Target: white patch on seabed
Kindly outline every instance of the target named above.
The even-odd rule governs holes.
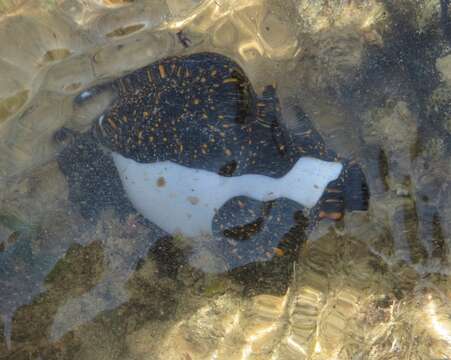
[[[338,162],[329,162],[309,157],[301,157],[285,176],[278,178],[252,174],[233,177],[224,177],[209,171],[189,168],[169,161],[146,164],[139,163],[113,152],[113,158],[126,192],[133,205],[142,215],[165,231],[171,234],[178,232],[186,236],[193,237],[204,235],[212,235],[212,221],[217,211],[231,198],[239,196],[245,196],[262,201],[268,201],[284,197],[292,200],[308,208],[314,207],[321,197],[328,183],[338,178],[344,166]]]

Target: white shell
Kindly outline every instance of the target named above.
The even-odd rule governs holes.
[[[273,178],[261,175],[245,175],[233,177],[225,177],[209,171],[190,168],[168,161],[145,164],[124,157],[117,153],[113,153],[113,158],[128,197],[136,209],[146,218],[170,234],[181,234],[185,236],[192,237],[203,235],[212,235],[212,221],[217,211],[231,198],[239,196],[245,196],[262,201],[268,201],[284,197],[295,201],[308,208],[314,207],[322,195],[328,183],[338,178],[344,165],[337,162],[329,162],[309,157],[301,157],[289,172],[281,178]]]

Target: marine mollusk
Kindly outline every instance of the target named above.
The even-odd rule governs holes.
[[[298,108],[299,120],[304,131],[294,136],[283,126],[278,98],[273,86],[267,86],[258,97],[241,67],[229,58],[212,53],[200,53],[192,55],[169,57],[138,70],[113,82],[117,97],[109,109],[99,117],[93,127],[93,132],[103,145],[110,149],[125,190],[136,209],[149,220],[170,234],[180,233],[187,236],[211,235],[232,240],[246,240],[246,247],[274,248],[291,229],[299,225],[296,214],[308,209],[314,209],[311,214],[339,219],[345,210],[363,210],[367,208],[368,192],[363,174],[358,166],[338,159],[335,154],[328,150],[306,116]]]

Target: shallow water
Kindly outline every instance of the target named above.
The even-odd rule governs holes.
[[[272,0],[107,0],[0,0],[0,253],[0,312],[4,329],[0,336],[0,359],[430,359],[451,359],[451,160],[451,99],[450,10],[446,1],[348,1]],[[281,101],[284,121],[294,134],[302,132],[292,107],[301,105],[329,147],[341,156],[359,162],[367,177],[371,194],[369,212],[348,213],[338,222],[321,221],[307,237],[298,233],[295,255],[227,273],[207,272],[221,261],[205,239],[163,238],[162,231],[128,216],[126,199],[103,207],[85,209],[79,205],[91,195],[80,188],[75,199],[55,159],[106,109],[113,95],[110,91],[84,92],[166,56],[207,51],[224,53],[239,62],[259,94],[267,84],[275,84]],[[119,184],[112,181],[105,184],[106,191],[115,192]],[[82,162],[73,164],[77,171],[89,173]],[[58,132],[63,126],[72,131]]]

